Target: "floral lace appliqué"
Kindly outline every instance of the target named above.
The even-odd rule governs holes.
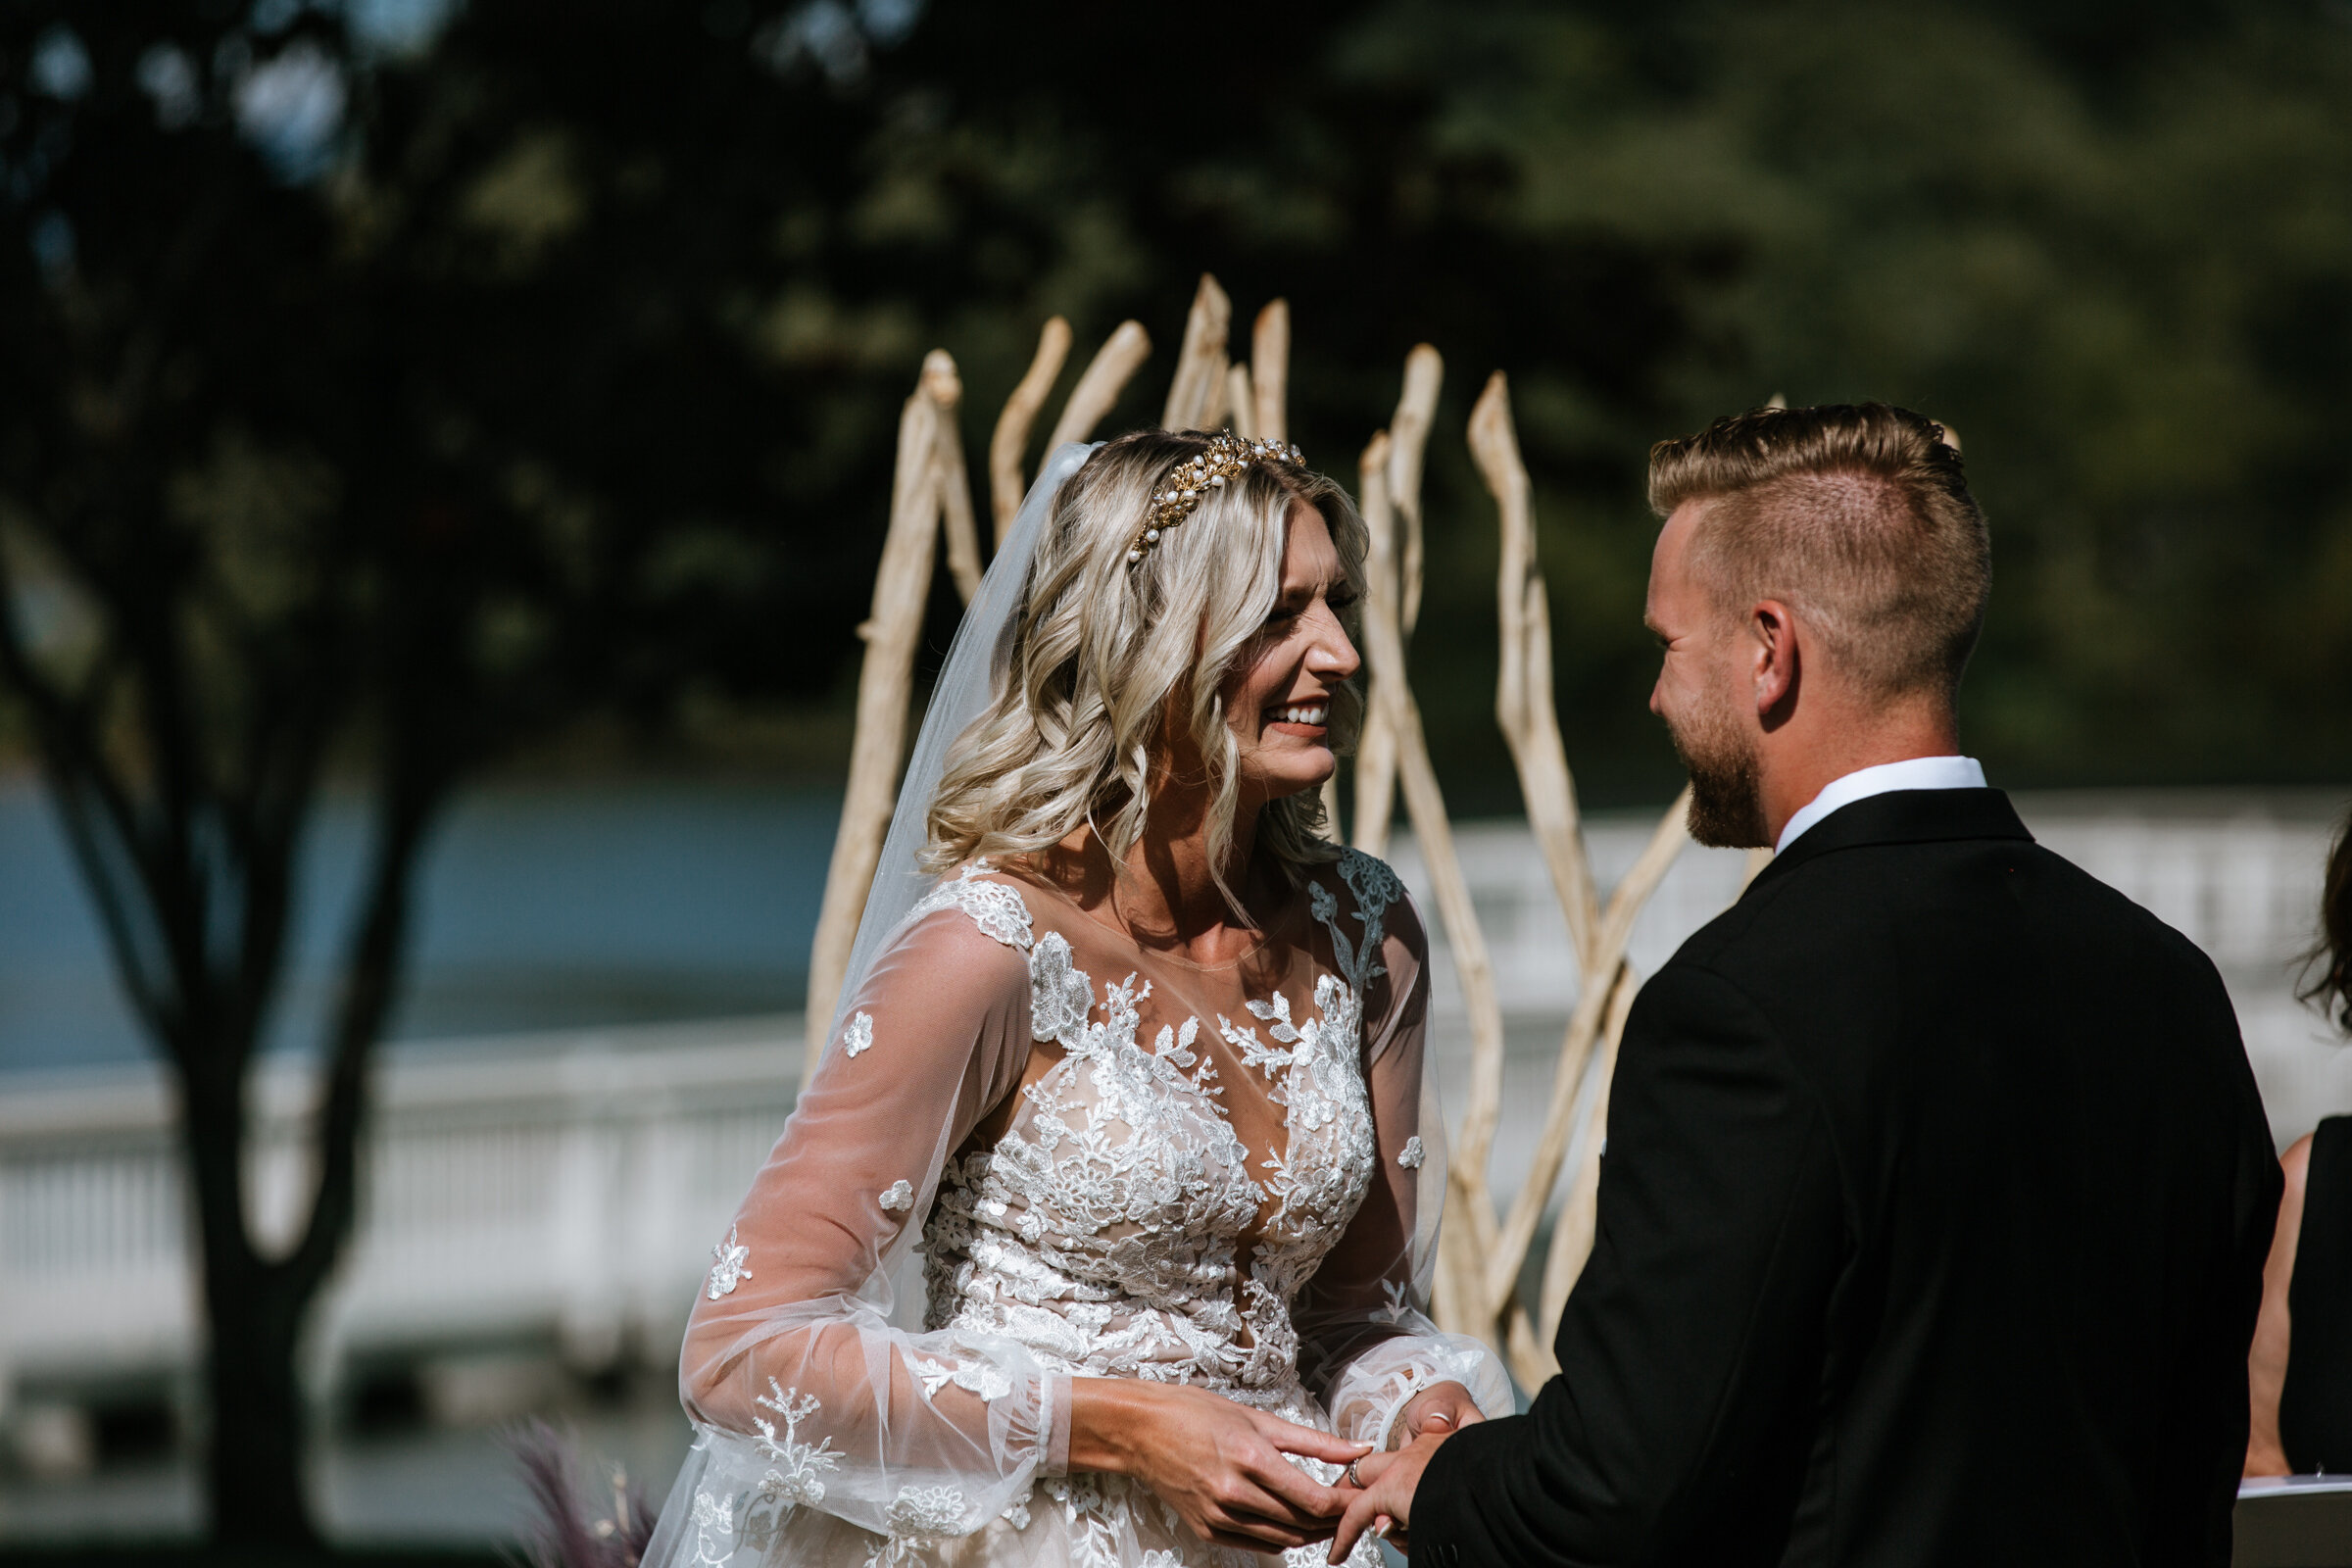
[[[1293,1420],[1324,1421],[1302,1379],[1295,1303],[1370,1191],[1382,1164],[1364,1069],[1366,993],[1378,978],[1386,911],[1402,891],[1385,865],[1350,853],[1305,891],[1331,957],[1226,1003],[1232,1017],[1178,1002],[1192,982],[1111,969],[1100,980],[1081,966],[1070,937],[1034,921],[1022,889],[967,868],[915,906],[918,915],[952,907],[1027,959],[1031,1035],[1060,1054],[1019,1087],[1009,1127],[993,1142],[946,1160],[921,1230],[929,1334],[901,1348],[899,1387],[961,1428],[973,1410],[952,1388],[986,1401],[988,1425],[1035,1418],[1027,1369],[1192,1384]],[[943,1544],[988,1526],[992,1534],[1051,1532],[1038,1545],[1070,1568],[1172,1568],[1225,1557],[1193,1542],[1157,1497],[1116,1476],[1004,1474],[871,1465],[813,1439],[825,1415],[795,1390],[770,1387],[756,1462],[693,1514],[704,1564],[774,1552],[777,1526],[797,1508],[828,1507],[871,1532],[839,1561],[905,1568],[974,1549]],[[1247,1094],[1282,1116],[1270,1147],[1252,1152],[1227,1116],[1226,1099]],[[1382,1383],[1352,1408],[1387,1416],[1438,1368],[1416,1356],[1411,1377],[1381,1367]],[[1427,1333],[1400,1281],[1390,1281],[1392,1312],[1368,1315],[1387,1345]],[[875,1197],[888,1214],[911,1211],[916,1183],[897,1179]],[[858,1013],[843,1030],[846,1055],[870,1048],[870,1019]],[[1320,1546],[1282,1556],[1286,1565],[1321,1561]],[[1376,1564],[1378,1547],[1366,1543],[1350,1565]]]
[[[1027,953],[1032,945],[1033,918],[1018,892],[1004,884],[976,880],[995,869],[987,860],[978,860],[964,867],[955,881],[943,884],[912,906],[905,921],[908,924],[939,909],[957,908],[969,916],[984,934],[1005,946]]]
[[[696,1532],[695,1554],[691,1561],[699,1568],[725,1568],[733,1556],[732,1541],[734,1534],[732,1511],[726,1504],[707,1491],[697,1490],[693,1501],[692,1526]]]
[[[960,1489],[944,1486],[921,1487],[909,1485],[902,1487],[886,1512],[889,1535],[866,1559],[866,1568],[898,1568],[918,1562],[920,1544],[924,1539],[964,1533],[965,1498]]]
[[[1298,1340],[1290,1305],[1361,1203],[1379,1160],[1362,1066],[1363,990],[1377,976],[1386,906],[1402,889],[1380,862],[1349,854],[1338,867],[1354,907],[1318,881],[1307,888],[1311,912],[1328,933],[1338,972],[1316,975],[1308,1009],[1288,990],[1246,1000],[1246,1027],[1216,1016],[1218,1035],[1268,1081],[1266,1099],[1285,1108],[1286,1138],[1256,1167],[1222,1111],[1216,1070],[1198,1048],[1202,1019],[1187,1016],[1144,1034],[1141,1015],[1153,988],[1136,975],[1099,986],[1058,932],[1040,931],[1029,948],[1032,1036],[1060,1046],[1065,1058],[1021,1091],[1026,1110],[994,1148],[945,1166],[923,1239],[930,1327],[1014,1338],[1077,1372],[1194,1382],[1229,1392],[1276,1390],[1297,1377]],[[964,881],[956,901],[967,909],[977,888],[1011,889]]]
[[[942,1388],[952,1383],[979,1396],[984,1402],[991,1402],[1010,1395],[1012,1384],[1007,1374],[985,1360],[977,1360],[954,1366],[935,1360],[915,1360],[911,1364],[924,1389],[926,1397],[935,1396]]]
[[[887,1517],[894,1533],[909,1535],[939,1535],[955,1533],[959,1529],[964,1511],[963,1494],[959,1489],[942,1486],[928,1487],[907,1486],[903,1488],[890,1505]]]
[[[846,1056],[854,1059],[871,1047],[874,1039],[873,1021],[869,1013],[861,1010],[855,1014],[843,1034],[843,1046]]]
[[[772,1377],[769,1381],[770,1395],[760,1396],[755,1403],[781,1416],[785,1425],[784,1437],[777,1439],[773,1422],[756,1417],[759,1450],[779,1464],[764,1475],[759,1493],[760,1501],[790,1506],[820,1503],[826,1493],[820,1477],[838,1467],[840,1456],[832,1451],[830,1436],[813,1445],[798,1440],[798,1425],[821,1409],[817,1398],[801,1396],[797,1389],[785,1390]]]
[[[1408,1138],[1396,1156],[1397,1165],[1408,1170],[1419,1170],[1425,1162],[1426,1154],[1425,1147],[1420,1137],[1416,1135]]]
[[[707,1277],[706,1296],[710,1300],[715,1301],[732,1293],[743,1279],[755,1277],[748,1265],[749,1249],[738,1241],[739,1226],[731,1226],[728,1237],[712,1249],[714,1262]]]

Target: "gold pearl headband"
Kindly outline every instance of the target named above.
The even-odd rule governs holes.
[[[1265,440],[1242,440],[1229,431],[1220,431],[1211,440],[1207,450],[1173,467],[1154,496],[1149,520],[1132,542],[1125,561],[1132,567],[1158,545],[1165,531],[1185,521],[1211,490],[1223,488],[1229,479],[1245,471],[1253,462],[1279,462],[1303,466],[1303,455],[1295,444]]]

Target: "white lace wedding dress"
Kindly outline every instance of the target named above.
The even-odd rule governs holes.
[[[1203,967],[1139,945],[1052,888],[979,866],[946,882],[903,923],[868,973],[716,1256],[688,1331],[681,1379],[698,1437],[646,1561],[655,1568],[725,1564],[1015,1564],[1054,1568],[1155,1568],[1276,1561],[1202,1544],[1140,1483],[1066,1470],[1070,1380],[1091,1375],[1190,1383],[1286,1419],[1379,1443],[1416,1389],[1455,1378],[1493,1414],[1509,1410],[1508,1380],[1477,1342],[1439,1334],[1410,1300],[1420,1173],[1425,943],[1391,869],[1352,851],[1306,881],[1255,949],[1234,963]],[[928,1309],[920,1332],[892,1326],[888,1282],[918,1233]],[[1321,1546],[1288,1555],[1319,1564]]]

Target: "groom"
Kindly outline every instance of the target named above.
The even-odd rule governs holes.
[[[1753,412],[1653,451],[1649,493],[1660,516],[1645,616],[1665,651],[1653,698],[1693,781],[1690,830],[1699,843],[1779,850],[1735,906],[1690,940],[1639,994],[1613,1080],[1594,1247],[1556,1333],[1559,1367],[1527,1412],[1366,1459],[1334,1556],[1380,1514],[1393,1518],[1417,1566],[1498,1568],[1554,1564],[2094,1565],[2225,1563],[2248,1420],[2245,1359],[2279,1184],[2268,1129],[2223,985],[2198,950],[2146,912],[2037,845],[1957,742],[1953,697],[1983,617],[1989,574],[1985,526],[1938,426],[1905,411],[1874,406]]]

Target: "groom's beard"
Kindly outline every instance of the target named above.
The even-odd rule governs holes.
[[[1762,807],[1760,772],[1751,739],[1740,731],[1727,710],[1712,707],[1692,716],[1686,726],[1668,725],[1670,739],[1690,777],[1692,791],[1687,828],[1694,842],[1707,847],[1753,848],[1769,844]]]

